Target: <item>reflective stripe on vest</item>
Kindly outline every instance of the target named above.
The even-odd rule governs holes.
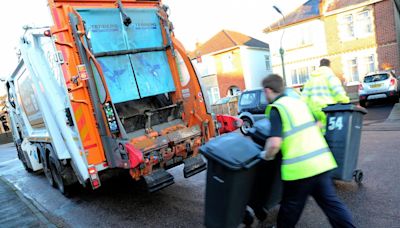
[[[291,128],[289,131],[285,132],[283,132],[283,138],[285,138],[297,133],[305,129],[315,126],[317,126],[315,122],[315,121],[306,122],[306,123],[300,125],[295,127],[291,119],[292,118],[288,118],[289,124]],[[285,107],[279,104],[275,104],[275,106],[279,106],[285,112],[286,116],[289,116],[289,114]]]
[[[282,162],[283,165],[287,165],[303,161],[311,158],[314,157],[318,156],[324,153],[330,153],[330,152],[329,148],[322,148],[303,155],[298,157],[293,158],[284,160]]]

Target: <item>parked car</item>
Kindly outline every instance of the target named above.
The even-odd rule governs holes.
[[[248,131],[253,125],[257,121],[265,118],[265,110],[268,103],[262,88],[258,89],[252,90],[247,90],[242,93],[239,98],[238,109],[238,116],[243,122],[240,128],[241,132],[245,135],[248,135]],[[297,88],[285,88],[285,94],[292,97],[301,98]]]
[[[389,99],[397,104],[399,101],[399,94],[398,81],[396,77],[393,72],[381,71],[382,72],[371,73],[366,75],[362,81],[359,86],[359,101],[361,106],[365,107],[368,101],[379,99]]]

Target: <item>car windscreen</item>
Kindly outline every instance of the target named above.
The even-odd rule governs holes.
[[[389,75],[387,74],[374,74],[376,75],[371,75],[364,77],[364,83],[376,82],[385,80],[389,78]]]
[[[255,101],[257,97],[256,96],[256,92],[249,92],[247,93],[243,93],[241,96],[240,101],[240,105],[244,106],[253,104]]]

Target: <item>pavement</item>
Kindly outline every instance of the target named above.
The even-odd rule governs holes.
[[[31,199],[23,195],[21,191],[19,190],[0,175],[0,221],[1,227],[58,227],[47,219],[42,209]],[[400,104],[395,104],[391,112],[388,117],[384,122],[367,124],[368,125],[363,126],[363,131],[400,131]]]
[[[47,219],[39,209],[17,189],[10,183],[2,177],[0,175],[0,221],[1,227],[56,227],[47,220]]]

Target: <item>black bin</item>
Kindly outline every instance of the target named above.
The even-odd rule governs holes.
[[[367,109],[351,104],[336,104],[334,105],[330,105],[323,109],[327,116],[326,133],[325,138],[335,158],[338,165],[338,168],[334,170],[333,177],[336,179],[347,181],[351,181],[353,177],[358,184],[362,181],[363,174],[361,170],[356,170],[358,158],[360,143],[363,118],[363,115],[367,113]]]
[[[237,227],[242,221],[247,203],[249,199],[256,169],[256,165],[259,161],[259,155],[261,148],[249,139],[238,133],[228,133],[211,140],[200,148],[200,152],[208,159],[205,205],[205,223],[206,227]]]
[[[281,168],[280,170],[281,162],[281,153],[278,153],[275,159],[270,161],[261,160],[257,165],[256,170],[257,168],[255,180],[256,180],[253,185],[252,193],[248,204],[254,211],[257,218],[262,220],[265,215],[262,210],[264,208],[269,209],[275,206],[280,203],[282,197],[282,193]],[[271,124],[269,120],[265,118],[256,122],[250,130],[249,128],[249,135],[251,139],[262,147],[264,147],[267,139],[270,135]]]

